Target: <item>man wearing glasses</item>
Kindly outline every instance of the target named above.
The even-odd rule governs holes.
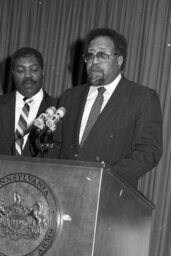
[[[115,31],[105,28],[100,28],[91,31],[86,38],[84,60],[86,64],[88,79],[88,84],[72,88],[63,93],[58,107],[62,106],[66,108],[66,115],[61,126],[61,151],[60,158],[65,159],[73,159],[82,161],[103,162],[110,168],[111,172],[123,178],[133,186],[137,188],[138,178],[156,166],[160,159],[162,154],[162,122],[160,104],[159,99],[155,91],[144,86],[135,83],[126,79],[122,73],[125,65],[127,54],[127,43],[124,37]]]

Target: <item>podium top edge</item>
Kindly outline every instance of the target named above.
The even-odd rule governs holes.
[[[0,155],[0,161],[12,161],[17,162],[19,161],[24,162],[39,163],[43,163],[53,165],[67,165],[82,166],[89,167],[100,168],[104,168],[104,164],[103,163],[89,162],[82,161],[70,160],[61,159],[49,158],[44,158],[24,157],[10,156]]]

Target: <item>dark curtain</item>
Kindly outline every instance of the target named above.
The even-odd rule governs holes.
[[[171,216],[171,176],[170,172],[171,166],[171,135],[170,131],[171,123],[171,52],[171,0],[0,0],[0,89],[1,94],[8,92],[12,89],[12,81],[10,73],[9,56],[17,49],[24,46],[30,46],[36,48],[41,51],[45,61],[44,80],[44,88],[51,95],[57,97],[66,89],[81,83],[85,80],[84,65],[82,59],[83,41],[86,34],[90,29],[105,26],[116,30],[124,35],[128,41],[128,55],[126,68],[124,73],[128,78],[154,89],[158,92],[160,98],[163,115],[163,156],[158,166],[139,180],[139,189],[150,199],[157,205],[153,215],[153,221],[150,248],[150,256],[170,256],[171,250],[171,223],[169,216]]]

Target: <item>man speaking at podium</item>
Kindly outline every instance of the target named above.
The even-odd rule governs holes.
[[[132,186],[137,187],[137,182],[139,177],[152,169],[160,160],[162,153],[162,120],[159,99],[155,91],[151,89],[128,80],[123,76],[122,71],[124,67],[127,55],[127,43],[124,37],[115,31],[105,28],[92,30],[88,36],[86,42],[84,60],[86,64],[88,79],[88,84],[79,86],[69,89],[62,95],[59,106],[63,106],[66,110],[66,114],[63,120],[61,144],[61,159],[74,159],[84,161],[99,162],[103,162],[110,168],[111,172],[127,180]]]
[[[33,128],[26,132],[27,128],[32,124],[33,120],[42,113],[46,111],[47,108],[54,106],[56,106],[56,100],[48,95],[42,88],[43,76],[43,67],[44,65],[42,56],[40,52],[33,48],[27,47],[18,49],[11,57],[12,72],[16,90],[10,93],[0,96],[0,155],[34,156],[35,157],[40,156],[41,151],[36,142],[37,134]]]

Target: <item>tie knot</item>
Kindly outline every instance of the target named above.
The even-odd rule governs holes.
[[[24,102],[29,99],[28,97],[24,97],[23,100]]]
[[[98,93],[101,94],[103,94],[104,93],[106,89],[103,87],[99,87],[98,89]]]
[[[24,97],[23,100],[25,104],[29,104],[34,100],[32,98]]]

